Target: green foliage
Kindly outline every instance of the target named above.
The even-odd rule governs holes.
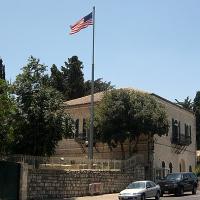
[[[61,70],[62,70],[64,75],[66,74],[66,76],[64,76],[64,82],[66,85],[67,91],[66,89],[65,94],[68,98],[69,99],[73,99],[78,98],[84,96],[84,78],[82,70],[83,68],[82,62],[80,61],[79,60],[77,56],[73,56],[67,60],[69,61],[67,62],[65,62],[65,67],[62,67]]]
[[[13,117],[16,111],[16,108],[15,103],[10,93],[10,88],[6,81],[0,79],[0,153],[7,153],[9,150],[10,145],[13,139]]]
[[[64,78],[62,72],[61,73],[55,64],[53,66],[52,64],[51,70],[50,83],[52,87],[56,89],[60,92],[62,93],[68,88],[64,88]]]
[[[102,78],[100,78],[94,81],[94,93],[101,92],[101,91],[105,91],[109,90],[114,89],[114,86],[111,85],[111,82],[102,81]],[[89,80],[85,82],[85,95],[90,95],[91,93],[91,81]]]
[[[83,73],[82,71],[83,67],[82,63],[78,58],[77,56],[73,56],[67,60],[69,61],[64,63],[66,64],[65,65],[61,67],[61,72],[54,64],[51,68],[51,72],[50,81],[51,86],[55,88],[63,94],[65,100],[68,100],[78,98],[84,96],[85,90]]]
[[[186,109],[187,110],[192,111],[193,107],[193,105],[192,101],[189,97],[189,96],[182,102],[181,102],[176,99],[175,99],[178,105]]]
[[[102,142],[106,142],[110,145],[114,143],[113,142],[117,143],[118,142],[123,143],[126,139],[129,134],[129,123],[130,119],[129,115],[130,105],[130,96],[128,92],[124,90],[113,90],[110,92],[106,92],[103,98],[100,103],[95,110],[95,123],[94,123],[97,135],[97,136]]]
[[[65,100],[69,100],[92,94],[91,93],[91,82],[90,80],[84,81],[83,66],[82,62],[79,60],[77,56],[73,56],[67,60],[69,61],[64,63],[66,64],[60,68],[62,69],[60,70],[58,69],[56,65],[52,65],[51,70],[50,82],[51,86],[58,90],[59,91],[63,94]],[[113,88],[115,87],[111,85],[111,82],[105,82],[100,78],[94,81],[94,93],[108,90]]]
[[[17,102],[19,109],[19,111],[16,116],[17,120],[15,130],[15,140],[13,148],[13,152],[17,153],[33,155],[40,156],[52,155],[54,152],[57,144],[63,137],[67,137],[71,132],[72,125],[71,124],[71,120],[68,115],[64,111],[62,105],[62,95],[58,91],[53,88],[49,86],[49,80],[47,75],[45,74],[46,70],[46,65],[40,64],[39,60],[31,56],[28,60],[27,65],[23,69],[22,74],[18,75],[14,84],[15,93],[17,97]]]
[[[5,79],[5,65],[3,65],[3,62],[1,58],[0,59],[0,79],[6,80]]]
[[[123,149],[123,144],[127,139],[130,141],[137,140],[142,133],[146,135],[151,135],[157,134],[160,136],[168,133],[168,129],[169,127],[168,123],[167,116],[165,109],[161,104],[157,102],[155,98],[147,94],[131,90],[119,89],[106,92],[102,100],[95,111],[95,129],[97,136],[97,138],[104,142],[108,143],[109,146],[114,147],[119,143]]]
[[[199,90],[196,94],[195,98],[194,99],[194,104],[193,108],[196,118],[196,128],[197,136],[196,134],[197,149],[200,149],[200,92]]]
[[[200,174],[200,165],[197,165],[194,172],[195,172],[195,173],[199,178]]]

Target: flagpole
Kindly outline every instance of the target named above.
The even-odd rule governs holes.
[[[93,44],[92,53],[92,71],[91,88],[91,100],[90,117],[90,133],[89,142],[88,157],[89,159],[93,159],[93,145],[94,129],[94,40],[95,24],[95,7],[93,7],[93,15],[92,13],[93,21],[93,39],[92,46]]]

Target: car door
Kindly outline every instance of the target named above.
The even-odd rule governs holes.
[[[195,183],[195,180],[192,173],[188,173],[189,179],[189,191],[192,191],[194,183]]]
[[[184,191],[190,191],[191,190],[190,187],[190,176],[186,173],[184,174],[183,175],[183,181]]]
[[[153,196],[152,185],[151,186],[150,181],[146,182],[146,198],[152,197]]]
[[[151,181],[150,183],[151,187],[151,194],[152,196],[150,197],[155,197],[157,193],[157,187],[155,183]]]

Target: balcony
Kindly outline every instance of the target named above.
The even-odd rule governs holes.
[[[192,142],[191,141],[191,137],[189,136],[183,135],[185,134],[182,134],[178,135],[173,135],[172,140],[171,138],[171,143],[174,144],[185,146],[189,146]]]

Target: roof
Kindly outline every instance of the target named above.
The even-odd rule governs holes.
[[[75,99],[64,102],[64,105],[67,106],[71,106],[89,104],[91,101],[91,95],[87,95],[89,96],[86,96]],[[102,91],[102,92],[95,93],[94,96],[94,103],[99,102],[100,102],[103,97],[103,96],[106,91]],[[144,93],[148,93],[147,92],[134,88],[118,88],[121,89],[130,90],[130,91],[132,90]]]
[[[192,114],[194,114],[194,112],[186,109],[175,103],[170,101],[170,100],[164,98],[154,93],[151,93],[152,96],[156,96],[155,97],[160,99],[174,106],[178,107],[178,108],[191,113]]]
[[[89,96],[86,96],[79,98],[71,100],[64,102],[64,106],[77,106],[79,105],[90,104],[91,100],[91,95],[87,95]],[[193,113],[193,111],[190,111],[180,106],[175,103],[171,102],[171,101],[164,98],[154,93],[148,93],[148,92],[133,88],[121,88],[119,89],[131,90],[129,91],[134,90],[140,92],[149,94],[170,104],[178,108],[186,111],[191,113],[192,115]],[[103,97],[103,96],[105,92],[105,91],[103,92],[99,92],[94,94],[94,103],[100,102]]]
[[[89,96],[86,96],[79,98],[64,102],[64,105],[69,106],[79,105],[88,104],[91,102],[91,95],[87,95]],[[102,98],[104,94],[104,92],[97,92],[99,93],[95,93],[94,96],[94,102],[99,102]]]

